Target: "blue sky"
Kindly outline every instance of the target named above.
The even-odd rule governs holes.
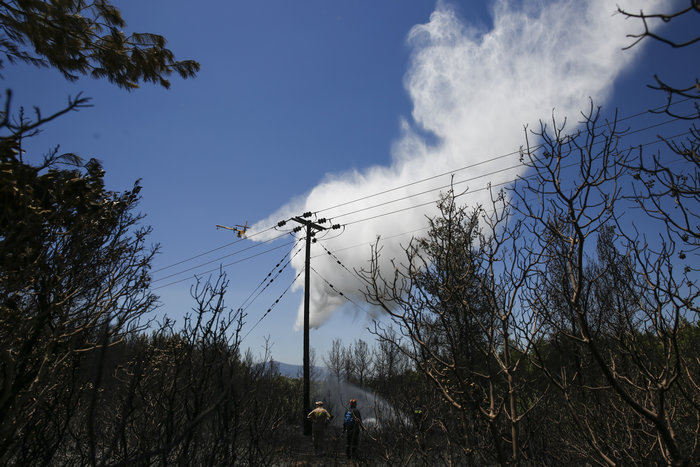
[[[154,0],[141,2],[117,2],[130,31],[162,33],[178,58],[199,60],[202,70],[194,80],[173,79],[170,91],[148,85],[129,93],[106,83],[85,78],[69,84],[56,72],[19,65],[4,69],[4,85],[14,90],[14,106],[40,106],[45,113],[64,105],[68,96],[81,92],[93,98],[94,107],[59,118],[28,145],[37,155],[60,143],[61,150],[104,161],[109,189],[122,190],[142,178],[142,211],[154,229],[151,241],[162,245],[152,276],[163,306],[158,311],[180,320],[193,304],[188,294],[194,275],[254,255],[259,255],[225,268],[231,283],[226,305],[237,309],[291,248],[280,246],[293,237],[262,243],[285,232],[261,232],[278,221],[309,210],[345,225],[314,246],[313,319],[312,343],[319,363],[334,338],[373,340],[366,330],[373,315],[356,292],[358,284],[348,271],[365,265],[369,246],[379,233],[386,239],[387,254],[397,254],[413,233],[420,234],[431,207],[386,214],[436,199],[438,191],[416,194],[449,183],[449,176],[334,209],[329,208],[513,151],[523,143],[522,128],[554,113],[573,117],[591,99],[607,108],[619,107],[625,116],[662,104],[663,97],[645,88],[656,72],[669,79],[698,76],[697,48],[677,50],[649,42],[625,52],[625,33],[640,26],[614,15],[615,1],[438,2],[397,0],[340,2],[275,0],[255,2],[192,2]],[[248,308],[245,347],[260,355],[267,336],[276,361],[301,363],[302,334],[296,325],[302,295],[301,280],[252,331],[252,327],[298,274],[302,254]],[[474,189],[498,178],[477,178],[494,167],[457,172]],[[231,232],[214,228],[216,224],[233,225],[250,222],[250,239],[238,242]],[[668,2],[620,0],[620,6],[653,8]],[[341,298],[325,285],[329,282],[345,294]],[[372,206],[398,198],[407,199],[381,207]]]

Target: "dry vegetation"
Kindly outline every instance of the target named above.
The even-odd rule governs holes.
[[[368,302],[383,308],[391,319],[375,326],[376,343],[337,341],[324,360],[334,378],[380,396],[385,406],[361,408],[377,420],[362,434],[360,463],[375,465],[615,465],[646,464],[697,465],[700,460],[700,325],[698,305],[699,169],[698,84],[675,89],[657,78],[657,89],[669,95],[669,116],[674,96],[691,100],[696,113],[686,115],[691,130],[684,139],[669,140],[659,154],[623,148],[625,133],[591,106],[573,130],[556,121],[527,132],[520,158],[530,171],[507,190],[492,192],[491,206],[460,206],[458,194],[450,190],[439,199],[440,215],[430,221],[429,234],[410,243],[389,273],[377,269],[382,244],[375,245],[372,265],[360,273]],[[280,376],[266,356],[263,363],[239,351],[246,316],[225,306],[226,274],[192,286],[193,312],[181,323],[147,321],[156,299],[149,288],[149,267],[156,250],[146,246],[149,230],[135,212],[140,186],[118,194],[105,189],[101,164],[53,151],[35,166],[23,159],[22,141],[65,112],[86,105],[84,98],[74,98],[67,108],[48,117],[12,118],[9,93],[0,125],[0,464],[10,465],[347,465],[341,429],[331,426],[327,450],[319,459],[301,432],[301,381]],[[93,24],[120,25],[118,11],[103,1],[88,9],[82,2],[65,2],[39,2],[0,2],[5,36],[0,45],[6,57],[58,67],[65,75],[97,73],[126,88],[144,80],[166,85],[172,71],[189,77],[197,70],[194,61],[176,62],[168,51],[139,69],[112,67],[109,62],[125,50],[101,51],[100,62],[70,61],[63,51],[37,49],[38,56],[28,55],[21,45],[40,39],[18,19],[18,3],[35,15],[57,15],[74,34],[91,25],[71,22],[71,10],[92,11]],[[647,22],[700,14],[696,1],[690,8],[666,16],[622,14]],[[161,49],[155,36],[120,43],[122,47]],[[648,31],[637,39],[663,40]],[[673,46],[692,45],[698,38],[687,38]],[[636,217],[624,216],[635,207]]]

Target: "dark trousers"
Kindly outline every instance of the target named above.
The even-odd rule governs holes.
[[[346,436],[346,454],[348,458],[357,456],[357,450],[359,442],[359,428],[354,428],[356,429],[351,429],[347,431]]]
[[[322,451],[324,444],[324,431],[325,427],[318,428],[314,427],[312,433],[314,452],[318,454]]]

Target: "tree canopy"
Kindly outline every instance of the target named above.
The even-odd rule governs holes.
[[[122,88],[129,89],[137,88],[140,82],[152,82],[167,88],[171,85],[168,77],[175,72],[183,78],[194,77],[200,67],[199,63],[193,60],[178,61],[170,50],[166,48],[166,39],[160,35],[149,33],[124,33],[126,23],[117,8],[105,0],[86,2],[82,0],[43,1],[39,0],[0,1],[0,52],[10,64],[20,61],[40,66],[50,66],[56,68],[69,80],[76,80],[82,75],[106,79]],[[0,61],[0,67],[5,66],[4,62]]]
[[[10,89],[0,114],[0,463],[48,464],[68,435],[73,423],[85,426],[93,439],[94,413],[106,350],[140,333],[149,319],[144,315],[154,309],[157,297],[149,290],[149,268],[157,247],[146,244],[150,228],[141,226],[142,216],[134,211],[139,199],[140,183],[121,193],[106,189],[102,164],[96,159],[85,160],[73,153],[60,154],[57,146],[42,157],[24,154],[23,142],[59,116],[87,105],[88,99],[80,95],[70,98],[66,107],[45,115],[37,108],[29,119],[21,109],[13,116]],[[19,62],[58,69],[69,81],[84,76],[105,79],[130,91],[146,81],[169,88],[168,77],[174,73],[184,78],[193,77],[200,65],[193,60],[177,61],[162,36],[148,33],[127,35],[122,31],[126,24],[118,10],[107,1],[58,0],[50,1],[20,0],[0,3],[0,68]],[[96,388],[91,401],[84,403],[88,388]],[[94,443],[87,458],[95,462]]]

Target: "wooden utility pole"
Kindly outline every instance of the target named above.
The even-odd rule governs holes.
[[[315,230],[325,230],[326,228],[312,222],[306,220],[300,217],[294,217],[293,220],[301,224],[306,226],[306,246],[305,269],[304,306],[304,332],[303,355],[303,417],[304,435],[311,436],[311,421],[305,418],[311,410],[310,403],[310,372],[309,349],[309,312],[310,290],[310,261],[311,241]]]

